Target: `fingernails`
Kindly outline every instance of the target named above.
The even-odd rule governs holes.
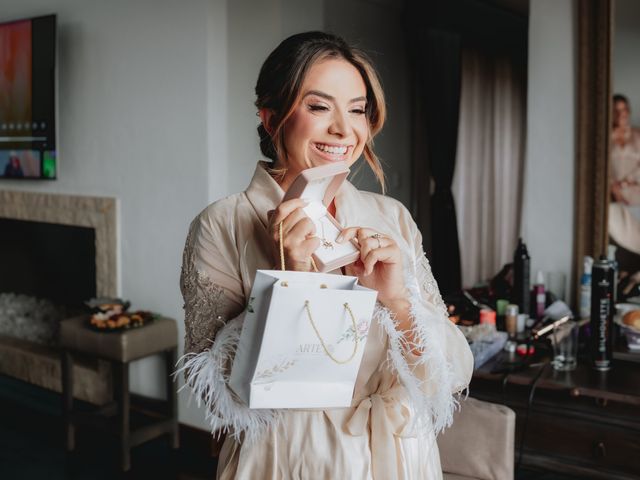
[[[342,243],[343,242],[343,238],[342,234],[339,234],[336,239],[337,244],[338,243]]]

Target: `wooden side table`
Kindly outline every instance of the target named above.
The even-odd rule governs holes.
[[[493,373],[492,368],[496,365],[497,357],[475,371],[470,388],[470,395],[483,400],[507,405],[516,412],[516,460],[522,459],[522,464],[531,468],[565,473],[587,479],[626,480],[640,479],[640,364],[615,360],[610,372],[596,372],[584,361],[580,361],[575,370],[566,372],[554,371],[550,364],[536,366],[512,373]]]
[[[177,409],[177,393],[171,378],[177,359],[177,328],[175,320],[167,318],[157,318],[151,323],[142,327],[112,333],[95,331],[86,326],[87,316],[82,316],[61,321],[60,339],[62,362],[62,393],[66,446],[68,453],[75,449],[75,425],[86,425],[99,428],[116,434],[120,443],[121,466],[123,471],[130,470],[130,452],[131,448],[164,434],[170,434],[172,448],[179,448]],[[161,408],[151,416],[143,414],[144,420],[140,425],[134,425],[131,420],[129,384],[129,362],[156,354],[164,355],[166,371],[166,401],[160,402]],[[78,353],[104,359],[111,363],[113,373],[114,401],[100,408],[89,411],[81,411],[73,408],[73,353]]]

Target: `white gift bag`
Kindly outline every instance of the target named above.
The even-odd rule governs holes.
[[[378,292],[358,285],[355,277],[328,274],[258,269],[250,296],[242,330],[228,385],[251,408],[317,408],[350,407],[356,379],[362,358]]]

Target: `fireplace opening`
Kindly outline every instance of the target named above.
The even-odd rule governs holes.
[[[51,301],[55,305],[76,309],[82,306],[83,302],[96,296],[96,241],[94,228],[14,219],[0,218],[0,292],[20,294]]]

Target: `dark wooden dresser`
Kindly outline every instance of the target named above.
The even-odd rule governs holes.
[[[500,359],[496,358],[475,371],[469,394],[479,399],[507,405],[516,411],[516,463],[531,468],[573,474],[579,478],[602,479],[640,479],[640,364],[616,359],[610,372],[601,373],[591,369],[584,360],[572,372],[558,372],[546,361],[538,362],[523,370],[510,373],[496,371]]]

